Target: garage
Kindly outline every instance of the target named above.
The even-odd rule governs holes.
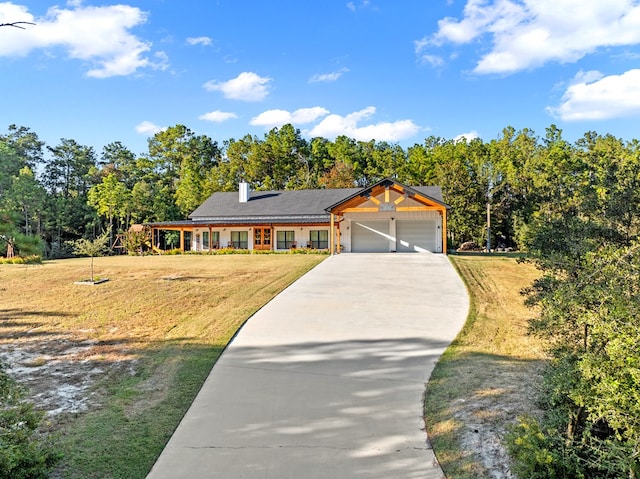
[[[361,221],[352,221],[351,248],[351,252],[390,252],[389,220],[363,220]]]
[[[438,236],[436,218],[429,218],[421,220],[398,220],[396,225],[397,247],[397,252],[438,252],[437,240]]]

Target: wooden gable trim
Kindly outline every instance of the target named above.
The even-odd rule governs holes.
[[[346,213],[359,212],[398,211],[440,211],[446,214],[446,206],[416,191],[412,191],[397,183],[390,180],[384,181],[362,191],[341,203],[334,206],[330,209],[331,213],[341,215]],[[423,206],[398,206],[408,198],[410,198]],[[400,196],[392,201],[390,191],[397,192]],[[361,206],[368,202],[372,203],[376,206]],[[383,196],[383,200],[379,199]]]

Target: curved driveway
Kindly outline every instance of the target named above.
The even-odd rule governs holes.
[[[265,479],[442,478],[442,474],[427,440],[422,412],[424,388],[435,362],[463,325],[468,311],[467,291],[445,255],[421,254],[343,254],[330,257],[289,287],[248,320],[214,366],[205,384],[151,471],[147,479],[184,478]]]

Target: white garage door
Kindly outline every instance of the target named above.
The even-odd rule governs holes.
[[[351,239],[352,243],[351,252],[390,252],[389,224],[389,220],[367,220],[365,221],[352,221],[352,234]]]
[[[430,218],[421,220],[398,220],[396,224],[397,248],[397,252],[440,252],[437,230],[437,222],[436,218]]]

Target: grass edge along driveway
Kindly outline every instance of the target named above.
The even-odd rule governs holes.
[[[517,262],[517,258],[502,254],[469,254],[465,255],[450,255],[450,260],[464,281],[470,295],[470,312],[465,326],[439,360],[426,387],[425,400],[425,419],[429,438],[439,461],[448,479],[471,479],[501,477],[509,471],[508,456],[502,442],[508,424],[524,413],[535,414],[535,386],[545,359],[540,342],[527,334],[527,321],[535,313],[523,304],[524,297],[519,293],[537,277],[538,271],[530,264]]]

